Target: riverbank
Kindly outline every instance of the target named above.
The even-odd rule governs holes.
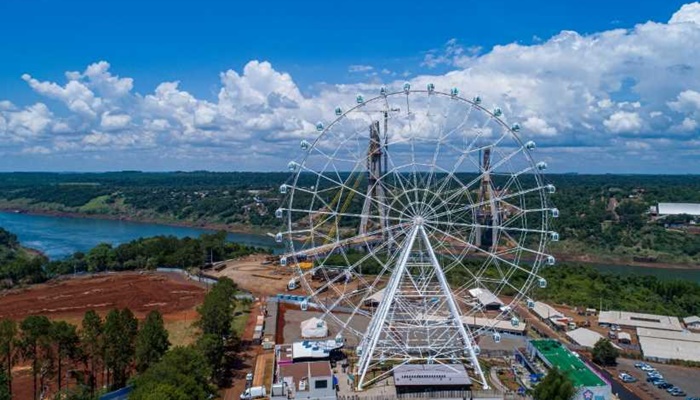
[[[633,267],[655,269],[693,270],[700,270],[700,265],[689,263],[686,264],[680,263],[642,262],[630,260],[626,260],[604,257],[606,256],[575,255],[555,253],[554,256],[560,262],[574,263],[594,266],[599,265],[603,265],[625,267]]]
[[[140,224],[156,224],[175,227],[180,227],[214,231],[222,230],[234,234],[259,235],[267,237],[267,233],[277,228],[271,227],[265,228],[239,224],[226,224],[198,221],[175,220],[164,218],[154,218],[145,216],[131,215],[96,214],[51,210],[23,207],[0,205],[0,212],[15,213],[63,218],[91,219],[115,221],[123,221]],[[700,270],[700,265],[691,263],[642,262],[610,255],[589,253],[585,254],[577,254],[554,252],[553,254],[559,262],[577,263],[587,265],[599,265],[656,269],[693,270]]]
[[[256,235],[264,235],[273,228],[256,227],[239,224],[226,224],[200,221],[200,222],[181,220],[176,220],[165,218],[157,218],[142,216],[126,215],[98,214],[52,210],[23,207],[0,205],[0,212],[13,213],[64,218],[81,218],[116,221],[125,221],[134,223],[149,224],[157,224],[178,227],[194,228],[198,229],[216,231],[222,230],[231,233],[236,233]]]

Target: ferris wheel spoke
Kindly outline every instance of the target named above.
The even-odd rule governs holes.
[[[371,201],[375,203],[379,206],[385,207],[394,211],[400,213],[399,211],[392,207],[380,201],[375,199],[372,197],[368,197],[366,194],[362,193],[355,189],[347,186],[343,183],[335,180],[323,174],[319,174],[317,171],[307,168],[302,165],[302,169],[305,171],[310,172],[333,184],[341,186],[350,191],[355,193],[355,195],[359,195],[363,197],[363,198],[367,198]]]
[[[450,234],[430,224],[426,224],[431,228],[451,238],[460,243],[473,249],[477,252],[489,257],[496,259],[501,262],[503,262],[526,273],[530,274],[530,271],[506,259],[500,257],[496,254],[482,249],[460,238]]]

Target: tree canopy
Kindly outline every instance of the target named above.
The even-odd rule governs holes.
[[[543,380],[536,386],[532,397],[536,400],[569,400],[575,395],[575,389],[571,380],[557,368],[554,368],[549,370],[549,371]]]

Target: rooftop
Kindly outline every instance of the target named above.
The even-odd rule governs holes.
[[[589,348],[593,348],[596,343],[601,339],[604,339],[603,336],[596,332],[589,329],[583,328],[577,328],[577,329],[570,331],[566,333],[567,337],[571,338],[572,340],[581,346]],[[615,347],[619,347],[614,344],[613,345]]]
[[[590,370],[580,358],[570,351],[559,342],[555,340],[547,339],[541,340],[531,340],[530,343],[551,366],[557,368],[568,376],[573,382],[575,387],[592,386],[605,386],[606,384],[603,380]]]
[[[694,203],[658,203],[657,208],[657,213],[660,215],[677,215],[684,214],[696,216],[700,216],[700,204]]]
[[[601,311],[598,318],[599,324],[616,324],[621,326],[649,328],[676,331],[683,331],[680,321],[677,317],[650,314],[626,312],[622,311]]]
[[[474,288],[469,290],[469,294],[473,297],[477,299],[483,306],[489,305],[498,305],[503,306],[504,304],[496,295],[489,290],[485,288]]]
[[[295,384],[295,390],[298,390],[298,383],[304,379],[308,379],[316,377],[331,377],[332,373],[329,361],[321,361],[319,362],[304,362],[289,364],[284,364],[279,366],[279,369],[281,377],[291,379]]]
[[[700,334],[688,332],[679,332],[639,328],[638,327],[637,332],[642,352],[645,357],[672,360],[700,361]]]
[[[536,301],[532,310],[534,313],[542,319],[548,319],[554,317],[563,317],[563,314],[551,306],[545,303],[538,301]]]
[[[394,373],[395,386],[434,386],[471,385],[471,381],[463,364],[405,364],[395,368]]]

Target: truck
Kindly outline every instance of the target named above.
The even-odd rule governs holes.
[[[243,400],[247,400],[261,398],[266,396],[266,391],[264,386],[254,386],[247,389],[240,395],[240,399]]]

